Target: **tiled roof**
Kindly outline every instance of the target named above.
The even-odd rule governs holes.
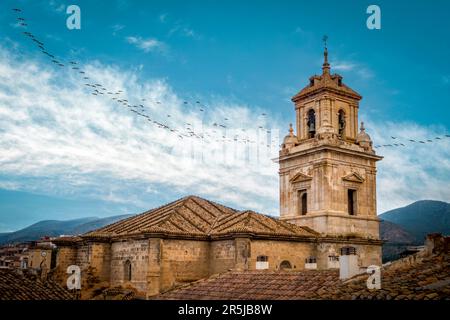
[[[225,273],[203,280],[197,281],[183,287],[165,293],[157,297],[157,299],[180,299],[193,300],[197,299],[201,300],[205,299],[230,300],[276,300],[299,299],[310,299],[323,287],[334,285],[338,279],[339,275],[337,270],[326,270],[322,271],[312,270],[306,271],[232,271]]]
[[[369,290],[366,286],[368,275],[360,275],[346,281],[340,281],[337,270],[273,271],[232,271],[195,282],[159,295],[155,299],[206,299],[229,300],[239,299],[248,300],[265,299],[269,300],[304,299],[444,299],[450,299],[450,260],[448,254],[425,259],[417,264],[399,269],[392,266],[385,267],[382,271],[382,288],[378,290]]]
[[[314,76],[310,78],[314,80],[314,84],[305,87],[291,99],[295,102],[295,101],[302,98],[315,93],[327,90],[349,96],[358,100],[362,98],[358,93],[347,86],[344,83],[338,84],[338,79],[342,77],[336,74],[332,75],[326,73],[319,76]]]
[[[71,293],[56,283],[49,280],[42,282],[41,281],[19,273],[17,270],[9,269],[0,269],[0,300],[70,300],[74,298]]]
[[[218,237],[235,233],[250,233],[258,235],[273,235],[291,237],[310,237],[318,234],[309,228],[296,226],[280,220],[251,211],[239,211],[196,196],[189,196],[166,205],[114,223],[83,235],[83,237],[104,237],[123,236],[154,233],[210,237]]]

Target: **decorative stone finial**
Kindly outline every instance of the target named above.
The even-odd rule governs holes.
[[[293,129],[292,123],[290,123],[289,134],[291,136],[295,135],[293,133],[294,130]]]
[[[361,132],[365,132],[364,122],[362,120],[361,124],[360,129]]]

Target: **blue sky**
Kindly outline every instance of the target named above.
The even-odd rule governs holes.
[[[450,55],[450,2],[444,1],[376,1],[381,9],[382,30],[368,30],[366,25],[368,1],[235,1],[71,1],[23,1],[2,1],[0,16],[0,232],[13,230],[39,220],[135,213],[189,194],[197,194],[239,208],[249,208],[273,215],[278,215],[278,193],[277,168],[269,159],[276,157],[276,148],[260,151],[260,159],[245,164],[217,159],[206,164],[186,159],[198,146],[176,138],[140,121],[111,102],[90,95],[72,72],[51,63],[22,32],[31,31],[60,61],[76,61],[93,79],[125,91],[129,100],[141,98],[163,102],[151,109],[153,116],[177,128],[191,122],[198,128],[215,130],[210,124],[227,122],[228,130],[265,128],[284,136],[295,115],[290,98],[306,84],[310,75],[320,72],[323,46],[322,35],[327,34],[332,71],[343,75],[345,83],[361,94],[360,116],[376,145],[391,142],[390,135],[397,136],[404,141],[440,137],[450,133],[450,66],[447,60]],[[450,149],[448,140],[443,139],[420,145],[409,143],[403,149],[387,148],[377,151],[386,158],[379,164],[378,205],[380,212],[421,199],[450,200]],[[81,30],[67,30],[65,8],[76,3],[81,9]],[[220,141],[206,148],[231,153]],[[17,16],[26,18],[28,26],[17,26]],[[200,113],[194,101],[201,101],[208,109]],[[19,15],[10,10],[15,7],[23,9]]]

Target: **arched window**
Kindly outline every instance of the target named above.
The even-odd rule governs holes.
[[[280,267],[281,270],[287,270],[292,268],[291,263],[289,261],[285,260],[281,262]]]
[[[316,130],[316,129],[315,111],[312,109],[311,109],[308,111],[307,125],[308,131],[308,136],[309,138],[313,138],[315,136]]]
[[[132,277],[132,265],[130,261],[131,260],[127,260],[124,265],[124,280],[127,281],[131,281]]]
[[[343,138],[344,138],[345,127],[346,125],[345,116],[345,112],[342,110],[341,109],[338,113],[338,132],[340,137]]]

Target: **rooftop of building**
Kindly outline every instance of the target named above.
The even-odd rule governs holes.
[[[154,299],[183,300],[204,300],[208,299],[219,300],[315,300],[319,299],[338,300],[370,299],[391,300],[407,300],[450,299],[450,255],[446,253],[412,261],[403,260],[382,268],[381,274],[382,288],[378,290],[368,290],[366,283],[369,274],[358,275],[345,281],[339,279],[339,270],[269,271],[231,271],[185,285],[159,295]],[[414,259],[410,257],[404,259]]]
[[[250,234],[260,236],[294,237],[316,237],[318,233],[309,228],[297,226],[266,215],[261,214],[250,210],[240,211],[231,208],[196,196],[188,196],[176,201],[117,222],[85,234],[78,238],[57,239],[58,242],[80,240],[84,238],[106,238],[147,234],[159,234],[209,238],[218,238],[235,234]]]
[[[362,98],[358,93],[346,85],[342,81],[342,76],[335,74],[330,74],[330,65],[328,62],[328,51],[325,46],[324,57],[324,62],[322,68],[322,75],[315,75],[309,78],[310,83],[294,96],[291,100],[294,102],[315,94],[327,91],[352,98],[352,99],[361,100]]]
[[[41,281],[35,275],[27,274],[20,270],[14,269],[0,268],[0,300],[69,300],[73,299],[72,294],[64,288],[51,280]]]

